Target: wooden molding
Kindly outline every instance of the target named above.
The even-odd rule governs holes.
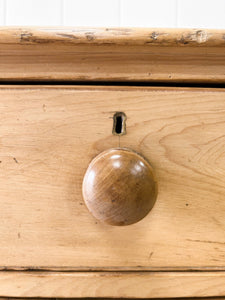
[[[150,298],[205,297],[220,297],[225,296],[225,272],[5,272],[0,272],[0,297],[15,297],[68,298],[78,297],[83,298],[87,297],[108,298]]]
[[[225,83],[225,75],[224,71],[225,65],[225,30],[181,29],[145,29],[121,28],[25,28],[1,27],[0,32],[0,81],[7,81],[85,81],[93,81],[150,82],[221,83]]]
[[[151,47],[152,45],[167,46],[207,46],[211,47],[220,46],[225,46],[224,30],[191,29],[180,29],[134,28],[110,28],[64,27],[53,28],[51,27],[47,28],[35,27],[0,27],[0,42],[3,44],[10,44],[8,43],[17,44],[47,44],[51,43],[56,44],[70,44],[115,45],[128,45],[135,46],[139,45],[143,46],[146,45]]]

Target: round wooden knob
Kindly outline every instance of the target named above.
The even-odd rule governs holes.
[[[110,149],[103,152],[93,159],[88,168],[84,177],[83,184],[83,197],[87,207],[96,219],[112,225],[127,225],[138,222],[140,220],[145,217],[152,208],[155,202],[157,194],[157,185],[153,173],[152,167],[144,157],[137,153],[128,149],[121,148],[119,149]]]

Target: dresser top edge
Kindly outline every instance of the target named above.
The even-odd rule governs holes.
[[[43,27],[0,27],[0,54],[2,63],[0,63],[0,81],[42,81],[51,82],[55,81],[78,82],[143,82],[152,83],[156,82],[171,83],[225,83],[225,30],[201,29],[124,28],[113,28]]]

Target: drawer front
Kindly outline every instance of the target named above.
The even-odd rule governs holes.
[[[183,270],[191,269],[220,270],[225,269],[225,89],[176,88],[53,86],[1,86],[0,91],[0,112],[1,116],[0,137],[0,234],[1,238],[0,257],[1,268],[12,269],[32,268],[70,270]],[[158,197],[152,210],[144,219],[135,224],[127,226],[110,226],[96,220],[88,211],[82,198],[82,181],[87,168],[91,160],[102,151],[117,147],[130,148],[144,155],[152,164],[158,183]],[[112,134],[113,124],[113,117],[116,112],[124,112],[126,116],[126,134],[119,136]]]

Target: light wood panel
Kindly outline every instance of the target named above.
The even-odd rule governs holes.
[[[2,269],[111,270],[225,270],[225,136],[225,91],[221,89],[107,87],[45,86],[2,86],[0,90],[0,113],[1,117],[0,136],[0,234],[1,238],[0,263]],[[130,148],[144,155],[151,163],[157,178],[159,193],[154,207],[148,216],[138,223],[122,228],[101,224],[90,215],[82,199],[82,180],[89,163],[98,154],[107,149],[118,146]],[[112,134],[113,114],[117,111],[122,111],[127,115],[126,128],[127,134],[119,137]]]
[[[225,79],[224,71],[225,65],[225,48],[224,30],[200,30],[154,29],[111,28],[23,28],[1,27],[0,32],[0,81],[10,80],[57,81],[61,80],[66,81],[124,81],[147,82],[171,82],[224,83]]]
[[[123,273],[117,272],[64,272],[60,273],[48,272],[2,272],[0,275],[0,296],[17,297],[72,297],[96,297],[100,298],[104,297],[117,298],[148,298],[193,297],[212,297],[225,295],[225,272],[167,272],[127,272]]]

